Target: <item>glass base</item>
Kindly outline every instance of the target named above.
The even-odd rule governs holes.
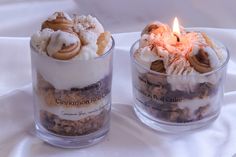
[[[93,133],[87,134],[89,135],[75,136],[63,136],[52,133],[48,131],[39,125],[35,124],[36,129],[36,133],[39,138],[48,143],[54,146],[60,147],[63,148],[82,148],[94,145],[102,141],[106,136],[109,131],[109,124],[105,125],[104,127],[97,131]]]
[[[192,122],[182,123],[178,123],[168,122],[160,120],[155,120],[148,117],[140,111],[136,105],[134,105],[134,110],[136,114],[136,115],[140,121],[149,127],[157,131],[161,131],[161,132],[174,134],[179,133],[187,132],[209,126],[212,123],[216,120],[219,115],[219,112],[216,112],[215,114],[198,121]]]

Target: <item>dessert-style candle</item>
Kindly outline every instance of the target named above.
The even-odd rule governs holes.
[[[87,146],[96,143],[105,137],[109,129],[111,97],[112,61],[112,55],[114,42],[109,32],[105,31],[103,27],[95,17],[82,15],[71,17],[67,14],[63,12],[56,12],[42,23],[41,30],[33,34],[31,38],[31,54],[32,66],[33,86],[35,117],[36,131],[39,137],[49,143],[57,146],[70,148]]]
[[[152,22],[145,27],[141,34],[141,39],[134,43],[131,49],[132,73],[134,100],[134,108],[137,115],[141,121],[154,129],[169,132],[179,132],[186,131],[201,127],[206,126],[215,120],[219,114],[223,95],[223,85],[225,78],[226,68],[229,58],[228,50],[219,42],[209,37],[206,33],[197,31],[189,31],[179,27],[178,20],[175,18],[172,30],[168,25],[158,22]]]

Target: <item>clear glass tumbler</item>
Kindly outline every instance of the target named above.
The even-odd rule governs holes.
[[[226,53],[226,58],[223,64],[218,68],[213,71],[207,73],[196,75],[169,75],[153,71],[140,64],[135,58],[134,55],[139,46],[139,40],[131,47],[130,54],[131,58],[133,91],[134,101],[134,109],[137,116],[143,123],[156,130],[171,133],[175,133],[187,131],[206,126],[212,123],[218,116],[220,112],[223,95],[223,87],[225,79],[227,64],[229,60],[229,51],[222,45]],[[189,89],[187,90],[179,90],[181,89]]]
[[[58,60],[41,54],[35,51],[35,49],[31,46],[32,77],[34,101],[35,123],[37,135],[43,140],[53,145],[66,148],[78,148],[88,146],[96,143],[102,140],[109,131],[111,100],[112,67],[113,61],[114,39],[112,37],[112,47],[106,52],[102,56],[88,60],[78,60],[74,59],[68,60]]]

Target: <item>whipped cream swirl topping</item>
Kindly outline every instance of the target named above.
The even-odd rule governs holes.
[[[168,25],[158,22],[152,22],[145,27],[141,34],[141,38],[139,42],[139,47],[136,51],[134,55],[135,59],[141,64],[151,70],[161,73],[167,74],[167,81],[173,86],[171,86],[173,90],[182,90],[193,91],[197,83],[208,81],[212,81],[215,82],[216,78],[205,77],[198,75],[200,74],[209,72],[217,68],[225,62],[226,58],[226,49],[211,39],[203,32],[194,32],[185,31],[182,27],[180,34],[174,34]]]
[[[43,22],[41,30],[32,35],[31,40],[31,44],[37,52],[41,53],[48,56],[61,60],[77,59],[82,60],[88,60],[92,58],[98,57],[104,54],[107,48],[111,46],[111,33],[104,31],[104,29],[100,22],[94,17],[90,16],[92,15],[84,16],[86,15],[76,16],[72,18],[67,14],[63,12],[56,12],[47,19],[47,20]],[[100,38],[104,36],[105,34],[106,38]]]
[[[188,32],[182,29],[180,35],[175,35],[170,28],[166,25],[159,22],[154,22],[147,25],[142,32],[139,47],[135,56],[138,61],[142,64],[155,71],[156,70],[151,68],[153,62],[157,60],[161,60],[165,69],[164,73],[168,74],[177,75],[184,75],[196,73],[205,73],[213,70],[221,65],[225,59],[225,54],[222,49],[218,47],[216,43],[208,37],[205,33],[199,32]]]

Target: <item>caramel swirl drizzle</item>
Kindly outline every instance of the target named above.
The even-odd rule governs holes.
[[[210,61],[208,57],[208,54],[202,49],[200,49],[196,55],[187,54],[187,57],[191,66],[193,66],[195,70],[201,73],[204,73],[212,71],[212,69],[210,65]]]
[[[73,28],[74,24],[73,22],[65,13],[61,12],[55,12],[52,17],[53,17],[53,19],[49,19],[44,22],[43,21],[42,28],[42,29],[47,28],[49,28],[55,31],[60,30],[68,32],[73,32]]]

